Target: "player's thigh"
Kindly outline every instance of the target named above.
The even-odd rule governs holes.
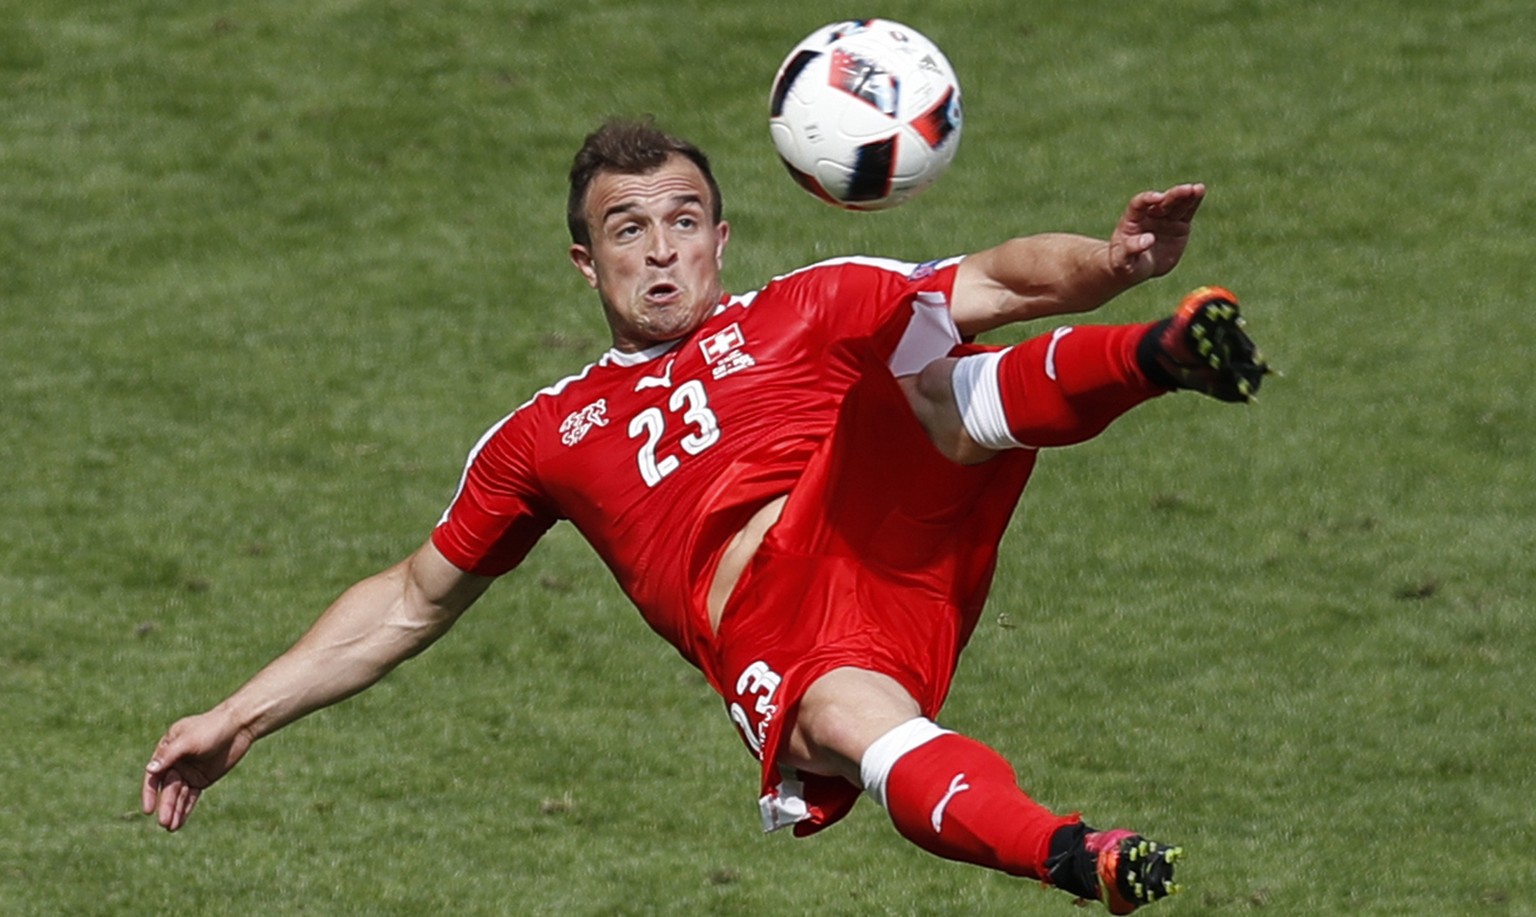
[[[801,700],[785,750],[784,763],[810,772],[839,776],[858,784],[860,762],[869,746],[892,729],[922,714],[919,704],[903,686],[892,677],[865,669],[844,667],[832,670],[816,679],[806,690]]]

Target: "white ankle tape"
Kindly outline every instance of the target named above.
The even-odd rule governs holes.
[[[1018,448],[1022,446],[1011,434],[1003,407],[998,379],[998,364],[1009,349],[967,356],[959,359],[956,363],[951,378],[951,387],[967,434],[979,445],[994,450]]]
[[[869,746],[860,762],[861,778],[865,789],[883,808],[886,804],[885,786],[891,770],[900,758],[907,753],[934,739],[951,732],[938,726],[927,718],[917,717],[892,729]]]

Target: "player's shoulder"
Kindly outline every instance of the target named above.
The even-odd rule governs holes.
[[[826,259],[798,268],[774,278],[773,283],[796,279],[810,279],[819,277],[853,275],[873,273],[891,274],[907,278],[926,266],[938,265],[938,261],[918,263],[890,257],[867,255],[845,255]]]
[[[572,416],[590,418],[593,423],[603,423],[611,402],[617,394],[627,391],[625,380],[664,353],[672,345],[664,345],[649,351],[630,354],[611,349],[582,368],[538,389],[499,421],[487,432],[486,438],[511,436],[521,431],[530,431],[549,423],[566,423]]]
[[[608,352],[578,370],[536,390],[514,409],[511,414],[534,413],[539,409],[579,396],[582,391],[601,384],[606,368],[612,361],[612,352]]]
[[[878,311],[909,291],[931,289],[946,292],[950,281],[948,274],[965,256],[955,256],[919,263],[889,257],[850,255],[831,258],[801,267],[775,277],[758,290],[731,298],[729,305],[744,307],[763,313],[792,312],[805,321],[815,322],[830,315],[861,314],[865,306]]]
[[[965,255],[952,256],[921,262],[915,262],[890,257],[866,255],[846,255],[826,259],[802,266],[774,277],[758,291],[737,298],[751,302],[759,297],[810,287],[832,284],[867,282],[921,282],[959,264]]]

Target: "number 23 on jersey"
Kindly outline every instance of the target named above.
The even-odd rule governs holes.
[[[631,419],[628,428],[629,438],[642,440],[636,457],[640,475],[648,487],[654,487],[680,467],[681,460],[676,454],[658,454],[658,448],[669,422],[683,423],[689,431],[677,443],[683,452],[691,456],[700,454],[715,444],[721,436],[717,418],[709,406],[707,393],[701,381],[693,379],[683,383],[671,393],[665,413],[660,407],[646,408]]]

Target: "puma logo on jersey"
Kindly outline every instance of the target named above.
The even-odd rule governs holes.
[[[672,387],[671,374],[675,358],[668,361],[662,374],[658,376],[643,377],[637,381],[634,390],[638,392],[650,388],[659,387],[668,388]]]
[[[941,833],[944,810],[953,798],[959,793],[969,789],[969,785],[964,783],[965,773],[959,773],[953,779],[948,790],[934,808],[931,814],[931,825],[935,833]]]
[[[574,446],[581,441],[592,427],[608,425],[606,399],[600,399],[567,416],[560,426],[561,440],[566,446]]]

